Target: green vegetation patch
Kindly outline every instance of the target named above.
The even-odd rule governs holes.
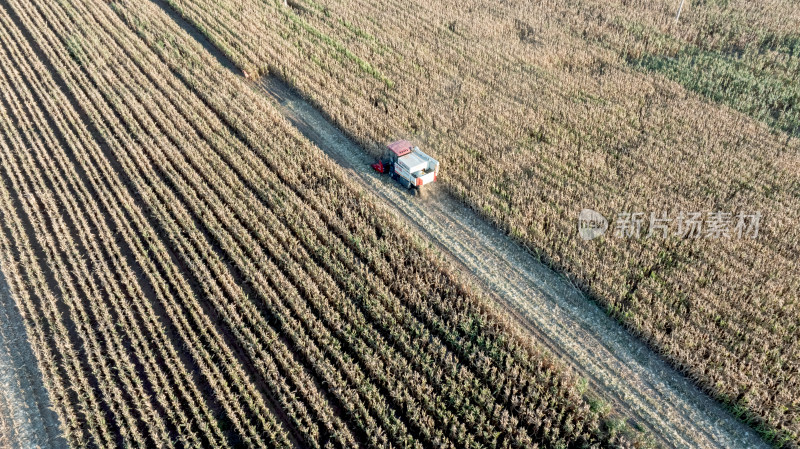
[[[370,64],[351,52],[350,50],[340,43],[309,24],[296,14],[291,11],[283,11],[293,23],[306,31],[316,38],[333,48],[340,54],[354,62],[366,73],[385,84],[390,88],[394,87],[394,82],[386,77],[379,71]]]
[[[637,67],[658,72],[692,90],[701,94],[714,101],[728,105],[737,110],[769,124],[775,128],[791,134],[800,135],[800,83],[783,74],[769,70],[759,61],[761,54],[725,54],[721,52],[701,50],[695,47],[685,47],[673,57],[664,55],[648,54],[630,62]]]

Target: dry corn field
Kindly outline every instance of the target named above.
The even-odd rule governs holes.
[[[0,259],[67,442],[73,447],[631,447],[635,437],[618,431],[605,408],[590,407],[572,378],[529,343],[520,339],[480,296],[456,277],[448,264],[361,191],[348,184],[339,166],[294,130],[267,99],[220,65],[153,3],[128,1],[10,1],[0,4]]]
[[[290,84],[364,147],[379,153],[384,143],[401,137],[419,141],[443,162],[442,181],[449,190],[559,270],[683,372],[776,444],[800,442],[800,277],[798,273],[800,234],[796,221],[800,203],[800,11],[793,1],[748,2],[743,0],[687,2],[677,23],[675,18],[679,1],[458,1],[290,0],[286,1],[168,0],[169,4],[227,54],[248,77],[277,76]],[[758,238],[614,238],[613,234],[588,242],[577,237],[577,215],[585,207],[611,218],[623,212],[663,213],[670,217],[697,211],[762,214]]]
[[[407,225],[283,117],[286,113],[255,87],[257,78],[277,77],[304,97],[354,141],[377,157],[391,140],[409,138],[443,163],[434,196],[471,208],[573,283],[705,391],[776,446],[796,447],[800,442],[800,233],[796,224],[800,201],[800,14],[791,0],[686,2],[676,22],[677,1],[574,0],[541,2],[318,0],[5,0],[0,3],[0,414],[0,446],[81,447],[648,447],[653,424],[625,421],[564,365],[555,324],[526,332],[422,233]],[[669,217],[696,211],[761,214],[758,238],[622,237],[613,232],[619,212],[662,212]],[[578,213],[589,207],[611,221],[607,235],[588,241],[578,236]],[[656,416],[666,398],[648,392],[635,399]],[[225,58],[213,55],[197,42],[205,37]],[[722,424],[702,438],[723,434]]]

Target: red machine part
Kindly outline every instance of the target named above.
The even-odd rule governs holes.
[[[371,165],[374,170],[381,174],[385,173],[386,169],[382,161],[379,160]]]
[[[396,157],[401,157],[412,152],[413,145],[410,141],[406,140],[401,140],[390,143],[387,147],[398,156]]]

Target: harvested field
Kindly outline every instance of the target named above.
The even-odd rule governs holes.
[[[0,260],[68,444],[77,447],[631,447],[637,444],[616,426],[609,411],[593,409],[559,365],[514,333],[482,296],[460,280],[432,249],[349,180],[340,167],[294,130],[269,101],[214,60],[153,3],[127,1],[9,1],[0,5],[0,234]]]

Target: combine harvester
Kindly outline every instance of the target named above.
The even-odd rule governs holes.
[[[437,180],[439,168],[439,162],[426,154],[407,140],[399,140],[388,145],[385,157],[371,165],[379,173],[389,173],[391,177],[407,188],[412,190],[413,194],[418,195],[422,192],[421,187]]]

